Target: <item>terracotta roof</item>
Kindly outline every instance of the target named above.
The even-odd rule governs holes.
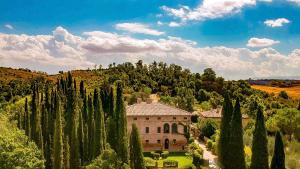
[[[157,102],[148,103],[144,102],[140,102],[142,103],[138,103],[128,106],[127,109],[127,116],[155,116],[157,115],[162,116],[175,115],[188,116],[192,116],[192,113],[186,111],[178,108],[167,105]]]
[[[212,110],[201,112],[200,111],[201,116],[205,117],[206,118],[221,118],[222,116],[222,109],[210,109]],[[250,118],[246,115],[244,114],[241,116],[245,119]]]

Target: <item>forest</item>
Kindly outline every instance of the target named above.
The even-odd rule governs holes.
[[[300,101],[290,97],[283,91],[276,95],[253,89],[249,83],[243,80],[231,81],[217,76],[213,69],[207,68],[201,73],[194,73],[177,65],[160,62],[154,62],[148,65],[139,60],[137,63],[110,64],[106,69],[101,66],[86,70],[75,70],[68,72],[61,71],[55,75],[50,75],[25,69],[18,69],[1,68],[0,89],[0,168],[44,168],[48,169],[57,168],[71,169],[82,168],[101,168],[105,169],[116,168],[121,169],[125,168],[142,169],[148,167],[145,159],[138,130],[134,125],[131,133],[127,133],[126,106],[136,103],[138,99],[146,100],[152,94],[159,96],[161,102],[191,112],[222,108],[222,119],[219,125],[214,119],[196,119],[192,121],[197,129],[203,131],[199,137],[189,136],[189,150],[193,163],[189,168],[200,168],[203,164],[201,151],[193,145],[194,140],[206,139],[207,147],[219,157],[220,168],[237,169],[249,168],[253,169],[266,168],[283,168],[296,169],[300,167],[299,159],[300,155]],[[243,114],[249,116],[250,120],[246,127],[242,127],[241,120]]]

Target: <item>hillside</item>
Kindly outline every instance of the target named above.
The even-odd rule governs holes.
[[[300,99],[300,85],[296,86],[288,87],[277,87],[262,85],[252,85],[251,87],[255,89],[260,90],[266,92],[270,94],[273,93],[277,96],[278,96],[278,94],[282,91],[286,91],[288,95],[289,96],[295,99]]]

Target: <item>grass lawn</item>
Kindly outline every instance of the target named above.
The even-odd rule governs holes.
[[[163,161],[167,159],[168,160],[173,160],[178,161],[178,166],[179,164],[178,168],[181,169],[186,167],[184,166],[188,166],[192,165],[192,158],[188,156],[186,156],[184,152],[170,152],[169,156],[165,159],[162,159],[158,160],[158,165],[159,167],[163,167]],[[151,158],[151,157],[147,155],[149,154],[145,154],[145,158]]]

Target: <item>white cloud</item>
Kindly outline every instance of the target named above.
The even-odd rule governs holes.
[[[138,39],[125,35],[99,31],[85,32],[80,36],[76,36],[61,27],[57,27],[51,35],[39,35],[31,36],[23,34],[22,35],[8,34],[0,34],[0,66],[25,67],[32,69],[45,71],[53,73],[62,70],[66,70],[91,67],[96,64],[101,64],[105,66],[112,62],[121,63],[128,61],[135,62],[141,58],[146,63],[150,63],[155,60],[178,64],[195,72],[202,72],[203,68],[212,67],[220,75],[232,79],[236,79],[254,77],[281,76],[295,76],[299,75],[300,69],[300,49],[296,49],[289,54],[285,55],[271,48],[266,48],[258,50],[252,50],[244,48],[230,48],[221,46],[211,47],[198,47],[196,42],[183,39],[176,37],[168,37],[155,40],[145,39]]]
[[[296,3],[298,5],[300,5],[300,0],[288,0],[289,2]]]
[[[272,45],[280,43],[280,41],[278,41],[270,39],[264,38],[258,38],[254,37],[250,39],[249,38],[247,45],[249,47],[265,47],[272,46]]]
[[[161,26],[165,24],[164,23],[160,21],[157,21],[157,25]]]
[[[284,18],[277,18],[279,19],[271,20],[267,20],[263,23],[266,25],[270,27],[281,27],[285,24],[290,23],[290,21],[288,19]]]
[[[13,30],[15,28],[13,26],[9,24],[5,24],[4,27],[6,27],[8,29]]]
[[[181,6],[177,9],[168,7],[166,6],[162,6],[161,9],[167,13],[169,15],[174,17],[179,18],[184,21],[189,20],[203,20],[219,18],[227,16],[233,14],[238,13],[242,10],[241,9],[247,6],[251,6],[256,5],[256,0],[203,0],[201,4],[200,4],[195,8],[191,9],[190,7],[186,6]]]
[[[167,25],[170,27],[179,27],[183,24],[176,22],[172,21]]]
[[[120,24],[116,24],[115,27],[116,29],[126,31],[133,33],[138,33],[152,35],[157,36],[162,35],[165,33],[163,32],[162,32],[149,28],[149,26],[144,24],[138,23],[118,23]]]

